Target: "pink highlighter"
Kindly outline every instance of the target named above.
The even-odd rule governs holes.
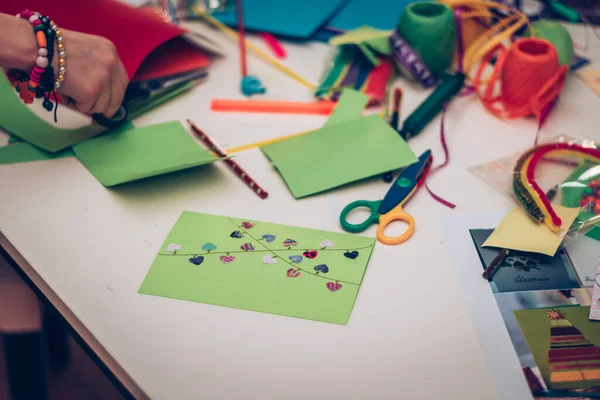
[[[276,56],[277,58],[281,59],[285,59],[286,57],[286,52],[282,45],[281,44],[274,35],[264,32],[266,33],[261,33],[261,36],[266,43]]]

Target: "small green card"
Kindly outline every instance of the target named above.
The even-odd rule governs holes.
[[[555,390],[562,389],[588,388],[600,385],[600,323],[589,320],[590,306],[564,306],[560,307],[513,311],[515,316],[538,367],[548,387]]]
[[[86,141],[73,147],[75,154],[88,170],[105,186],[112,186],[128,182],[211,163],[222,159],[215,156],[195,142],[179,121],[138,128],[130,128],[120,129]]]
[[[399,134],[376,114],[342,123],[331,125],[309,133],[265,146],[262,150],[278,169],[295,198],[301,198],[328,190],[352,182],[405,167],[416,162],[417,158]]]
[[[347,325],[374,245],[374,239],[356,235],[337,233],[229,217],[189,212],[183,212],[162,246],[140,288],[140,293],[314,320]]]

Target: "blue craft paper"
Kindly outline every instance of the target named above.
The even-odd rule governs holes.
[[[352,30],[364,25],[383,30],[390,30],[396,27],[401,13],[407,5],[416,0],[350,0],[346,6],[327,23],[327,26],[345,31]]]
[[[346,4],[348,0],[309,0],[289,2],[285,1],[259,0],[244,0],[243,5],[245,29],[271,33],[296,38],[307,39],[322,25]],[[232,26],[237,26],[236,12],[232,11],[224,13],[215,13],[213,17],[226,24]]]

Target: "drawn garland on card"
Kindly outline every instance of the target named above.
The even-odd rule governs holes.
[[[341,252],[344,257],[354,261],[359,255],[359,250],[370,249],[373,245],[355,249],[334,249],[334,243],[327,238],[319,243],[320,250],[312,249],[297,249],[302,253],[290,255],[285,259],[275,252],[283,250],[273,250],[263,243],[274,243],[277,235],[263,234],[260,238],[256,238],[247,231],[257,225],[249,221],[244,221],[239,225],[229,218],[232,223],[239,229],[232,232],[229,236],[235,239],[242,239],[247,236],[257,242],[256,244],[249,242],[241,244],[238,251],[215,252],[217,246],[210,242],[203,244],[202,249],[206,253],[200,254],[184,254],[176,252],[183,247],[176,243],[171,243],[166,246],[167,253],[158,254],[162,256],[191,256],[188,261],[195,266],[202,265],[208,255],[219,255],[219,260],[224,264],[229,264],[235,261],[236,257],[230,253],[262,252],[267,253],[263,256],[262,263],[268,265],[276,264],[279,259],[289,266],[285,275],[290,278],[299,278],[304,273],[311,276],[327,280],[326,287],[329,291],[335,292],[343,288],[342,283],[355,286],[360,284],[354,282],[339,280],[333,280],[325,276],[329,271],[329,267],[325,263],[313,267],[314,272],[299,267],[305,258],[312,260],[317,258],[321,251],[332,251]],[[282,243],[287,251],[299,245],[298,241],[288,237]],[[256,248],[257,244],[265,249]]]

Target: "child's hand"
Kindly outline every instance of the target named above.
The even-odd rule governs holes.
[[[117,112],[122,102],[128,82],[128,76],[113,43],[106,39],[101,37],[61,29],[66,53],[66,72],[64,81],[58,90],[66,105],[87,114],[100,113],[110,118]],[[55,45],[55,55],[53,61],[53,67],[58,77],[58,66],[59,52]]]

